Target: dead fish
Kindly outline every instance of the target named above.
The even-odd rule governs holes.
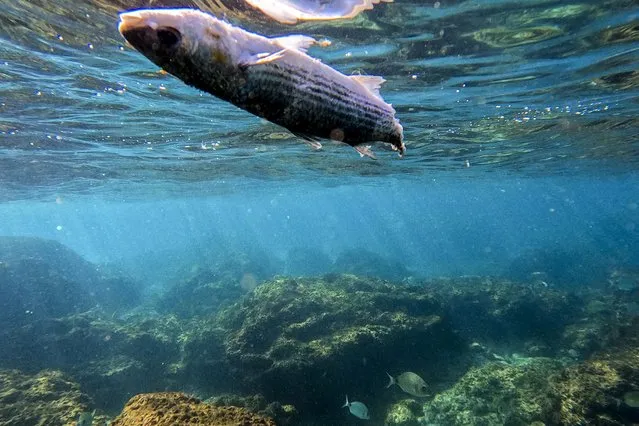
[[[246,31],[198,10],[181,9],[144,9],[120,13],[119,31],[130,44],[157,65],[188,84],[233,104],[253,114],[286,128],[316,148],[321,148],[320,139],[329,139],[350,144],[363,156],[374,157],[367,144],[373,142],[386,142],[402,156],[405,151],[402,126],[395,117],[395,110],[380,97],[379,88],[385,79],[374,76],[347,76],[306,54],[306,49],[316,41],[303,35],[268,38]]]
[[[421,397],[429,396],[427,392],[428,387],[425,381],[418,375],[412,372],[404,372],[395,378],[386,372],[389,378],[389,382],[386,388],[388,388],[395,384],[396,384],[405,392],[414,396]]]
[[[346,401],[342,408],[348,407],[351,414],[358,418],[366,420],[370,419],[368,409],[364,403],[356,401],[349,402],[347,394],[346,397]]]

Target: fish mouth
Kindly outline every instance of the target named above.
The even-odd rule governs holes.
[[[128,35],[138,32],[142,29],[146,27],[156,27],[157,29],[157,25],[152,25],[155,23],[149,23],[148,18],[143,16],[140,12],[136,11],[131,12],[124,12],[119,15],[120,20],[118,26],[118,30],[123,37],[128,40]]]
[[[175,28],[168,26],[159,25],[157,21],[150,16],[146,16],[140,11],[120,13],[120,21],[118,25],[118,30],[131,46],[144,53],[148,53],[162,51],[167,51],[178,46],[182,37],[181,33]]]

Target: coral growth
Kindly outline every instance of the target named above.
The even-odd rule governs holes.
[[[276,426],[271,419],[251,413],[245,409],[237,407],[217,407],[206,404],[197,399],[181,393],[151,393],[137,395],[130,399],[122,412],[110,425],[115,426],[143,426],[147,425],[162,426],[188,425],[199,426]]]

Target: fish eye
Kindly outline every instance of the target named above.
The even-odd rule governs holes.
[[[163,46],[168,47],[172,47],[179,43],[181,39],[181,34],[177,29],[170,27],[162,27],[157,29],[157,35],[158,39],[162,44]]]

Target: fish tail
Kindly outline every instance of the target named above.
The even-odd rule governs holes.
[[[348,397],[346,394],[346,401],[344,405],[343,404],[342,408],[349,407],[349,404]]]
[[[389,382],[386,387],[386,388],[390,388],[392,386],[396,383],[394,377],[390,375],[390,374],[386,372],[386,373],[389,378]]]

